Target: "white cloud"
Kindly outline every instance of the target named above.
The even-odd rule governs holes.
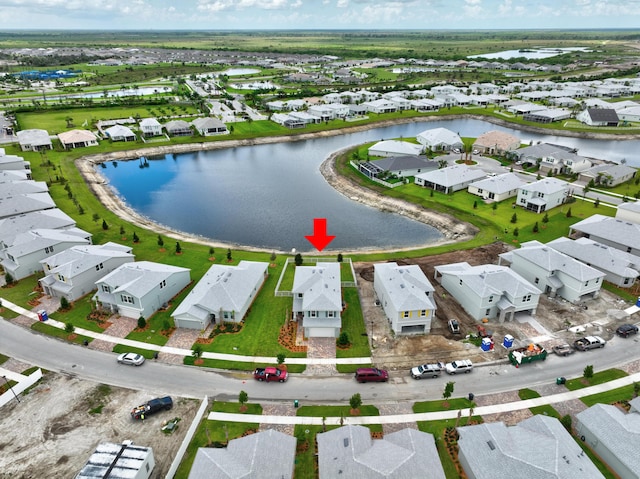
[[[303,2],[299,1],[289,2],[289,0],[213,0],[198,0],[198,4],[197,9],[201,11],[216,12],[232,10],[242,10],[251,9],[272,10],[294,8],[301,6]]]

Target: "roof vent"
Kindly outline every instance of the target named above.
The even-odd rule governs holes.
[[[343,439],[343,443],[345,448],[349,446],[349,439],[350,438],[346,437]]]
[[[495,446],[493,442],[490,440],[491,441],[487,441],[487,443],[489,447],[491,450],[495,450]]]

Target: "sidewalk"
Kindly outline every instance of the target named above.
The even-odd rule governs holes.
[[[81,328],[76,328],[74,332],[78,334],[114,344],[122,344],[129,347],[143,349],[185,357],[192,356],[192,350],[188,349],[161,346],[148,343],[115,337],[91,331]],[[287,364],[320,365],[355,364],[371,364],[372,361],[370,357],[349,358],[337,358],[286,358]],[[202,358],[228,361],[258,363],[272,363],[277,362],[276,357],[250,356],[244,356],[231,354],[208,352],[203,352]],[[36,322],[39,321],[38,314],[21,307],[3,298],[0,298],[1,305]],[[50,317],[45,324],[64,330],[65,324]]]

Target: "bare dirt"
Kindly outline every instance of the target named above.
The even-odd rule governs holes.
[[[20,396],[20,403],[14,401],[4,406],[0,415],[0,479],[39,479],[45,477],[74,477],[85,464],[98,444],[104,442],[120,443],[131,439],[135,444],[152,447],[156,464],[152,478],[164,477],[200,404],[196,400],[173,397],[174,405],[173,410],[160,412],[142,421],[134,421],[129,413],[132,408],[155,396],[150,393],[106,386],[64,375],[48,372],[38,384],[28,394]],[[178,430],[169,435],[161,431],[163,422],[179,417]]]
[[[356,263],[354,267],[358,278],[363,312],[369,333],[373,328],[373,357],[376,365],[392,369],[405,369],[418,363],[467,359],[479,363],[489,361],[506,360],[508,350],[501,346],[504,336],[510,333],[518,342],[525,343],[533,339],[548,349],[558,343],[571,342],[584,334],[597,334],[609,340],[617,326],[625,322],[622,310],[630,305],[602,289],[599,298],[587,300],[578,305],[559,299],[550,299],[545,294],[541,296],[534,323],[509,322],[501,323],[493,321],[479,323],[470,317],[453,297],[447,293],[434,278],[434,266],[465,261],[472,265],[497,264],[498,255],[514,248],[504,243],[498,242],[471,250],[460,250],[444,254],[395,261],[399,264],[418,264],[434,287],[437,310],[430,334],[417,336],[397,336],[393,334],[381,307],[376,305],[373,287],[373,263]],[[478,323],[494,335],[495,346],[493,351],[485,352],[465,339],[468,334],[478,335]],[[454,335],[447,329],[447,321],[452,318],[458,319],[461,325],[462,334]],[[568,331],[568,327],[585,325],[585,333],[579,334]]]

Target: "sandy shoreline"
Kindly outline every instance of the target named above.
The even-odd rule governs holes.
[[[322,137],[336,136],[353,132],[406,123],[457,119],[461,117],[452,115],[425,118],[417,117],[385,121],[373,124],[349,127],[337,130],[275,137],[264,137],[249,139],[138,148],[131,150],[98,154],[81,157],[75,161],[76,166],[91,190],[103,205],[125,221],[178,241],[184,241],[224,248],[242,249],[249,251],[270,252],[274,250],[222,242],[189,233],[174,230],[141,215],[127,205],[114,193],[95,165],[105,161],[124,161],[146,156],[153,156],[198,151],[213,150],[273,143],[301,141]],[[442,232],[443,240],[401,249],[380,250],[371,248],[361,248],[353,250],[341,250],[342,253],[369,253],[385,251],[401,251],[412,250],[471,239],[478,230],[472,225],[461,222],[453,217],[429,211],[408,202],[383,196],[360,186],[337,174],[334,165],[336,157],[344,151],[357,145],[352,145],[344,149],[333,153],[320,165],[320,172],[331,186],[346,197],[375,208],[394,212],[432,226]],[[603,139],[637,139],[635,135],[588,134],[559,130],[550,130],[533,127],[525,127],[498,119],[471,115],[464,118],[473,118],[521,130],[560,136],[568,136]],[[289,253],[275,250],[279,253]]]

